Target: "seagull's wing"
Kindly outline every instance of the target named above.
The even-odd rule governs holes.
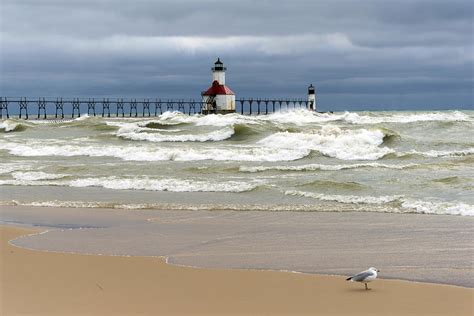
[[[369,277],[374,275],[375,274],[371,271],[369,270],[358,273],[350,278],[350,279],[357,282],[361,282],[368,278]]]

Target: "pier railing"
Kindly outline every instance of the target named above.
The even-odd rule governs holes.
[[[159,99],[113,98],[103,98],[99,99],[93,98],[58,98],[54,99],[41,97],[39,98],[14,98],[0,97],[0,119],[2,119],[4,114],[7,118],[14,117],[28,119],[32,117],[38,119],[46,119],[49,117],[59,118],[63,119],[68,117],[74,118],[86,113],[90,116],[115,117],[146,117],[157,116],[170,111],[176,111],[189,115],[201,113],[206,106],[205,102],[193,100],[175,99],[169,99],[165,100]],[[295,99],[236,98],[236,107],[235,112],[244,115],[259,115],[266,114],[287,109],[292,109],[303,108],[312,109],[313,105],[311,101]]]

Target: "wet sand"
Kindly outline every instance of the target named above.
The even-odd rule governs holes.
[[[1,206],[0,219],[5,223],[31,225],[50,230],[47,234],[15,240],[14,244],[20,247],[44,251],[69,252],[85,254],[121,255],[158,257],[166,257],[171,264],[212,269],[245,269],[304,272],[309,274],[346,275],[374,266],[382,270],[382,278],[455,285],[474,288],[474,276],[472,262],[474,251],[474,217],[408,214],[394,214],[367,212],[306,212],[230,211],[136,210],[122,210],[90,208],[18,207]]]
[[[313,275],[268,271],[228,270],[187,268],[169,265],[159,258],[95,256],[34,251],[13,246],[7,242],[21,235],[35,232],[29,229],[0,225],[1,243],[1,274],[0,311],[2,315],[28,314],[33,315],[130,315],[138,313],[148,315],[304,315],[473,315],[474,290],[461,287],[379,279],[371,285],[372,290],[366,292],[360,284],[346,282],[343,277]]]

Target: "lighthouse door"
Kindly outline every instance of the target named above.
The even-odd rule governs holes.
[[[212,111],[215,113],[217,113],[217,104],[216,100],[213,100],[212,105]]]
[[[211,113],[215,111],[217,107],[216,98],[215,96],[208,96],[206,104],[206,109],[207,109],[209,113]]]

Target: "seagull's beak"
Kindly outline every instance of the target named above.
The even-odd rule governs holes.
[[[377,270],[377,272],[380,272],[380,270]]]

